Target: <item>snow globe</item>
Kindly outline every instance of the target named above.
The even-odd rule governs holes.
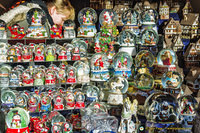
[[[138,53],[137,54],[135,58],[135,63],[136,67],[152,67],[154,63],[155,59],[154,55],[149,51],[147,50],[142,50]]]
[[[119,76],[115,76],[113,77],[108,81],[108,85],[110,89],[109,96],[108,94],[108,99],[107,103],[111,105],[118,105],[123,104],[123,94],[125,94],[127,92],[128,88],[128,82],[126,78]]]
[[[63,128],[62,129],[63,133],[73,133],[73,127],[71,123],[67,122],[66,122],[64,123],[63,124]]]
[[[63,105],[64,100],[63,96],[59,94],[55,95],[53,99],[54,103],[54,110],[63,110],[64,108],[64,103]]]
[[[72,44],[74,45],[74,49],[72,51],[72,60],[86,60],[87,58],[87,45],[85,41],[81,40],[71,40],[74,42]]]
[[[67,55],[66,48],[64,47],[59,47],[57,51],[58,57],[58,61],[67,61]]]
[[[178,110],[179,106],[177,101],[175,97],[168,93],[164,92],[155,92],[152,94],[146,99],[144,107],[145,109],[145,115],[147,119],[146,124],[146,128],[148,133],[154,132],[158,130],[161,130],[168,133],[167,128],[173,128],[173,126],[178,119]]]
[[[142,46],[156,46],[159,40],[159,37],[157,33],[152,29],[146,29],[148,30],[144,30],[141,34],[141,38],[140,36],[141,41],[142,42],[140,42]]]
[[[56,57],[55,56],[56,52],[56,48],[54,46],[50,45],[48,45],[48,47],[47,45],[45,49],[46,61],[55,61]]]
[[[76,77],[77,73],[76,75],[77,71],[76,68],[72,66],[71,66],[67,68],[67,73],[66,71],[67,76],[67,80],[66,83],[71,84],[78,82],[75,80],[77,80]]]
[[[11,34],[11,37],[9,38],[16,39],[21,39],[25,37],[26,35],[24,29],[24,27],[22,27],[18,24],[13,24],[12,26],[8,26],[8,28]]]
[[[181,75],[177,72],[173,71],[169,71],[165,73],[161,79],[163,88],[178,89],[180,88],[182,83],[182,79]]]
[[[64,69],[60,67],[59,69],[58,67],[57,73],[56,77],[57,75],[57,83],[59,84],[66,83],[66,76],[65,67]]]
[[[62,33],[62,29],[63,31],[62,26],[63,25],[59,25],[55,24],[50,28],[50,37],[53,38],[63,38]]]
[[[76,102],[75,107],[75,109],[80,109],[85,108],[85,102],[84,104],[85,98],[84,94],[80,91],[78,91],[77,93],[76,91],[75,98]]]
[[[74,109],[75,105],[75,97],[73,92],[71,91],[67,91],[64,97],[66,105],[65,108],[68,109]]]
[[[25,62],[29,62],[33,61],[33,52],[32,48],[28,45],[24,45],[22,48],[22,61]]]
[[[7,38],[6,25],[5,21],[1,20],[0,21],[0,39],[6,39]]]
[[[95,25],[95,24],[97,21],[97,14],[95,10],[91,8],[87,7],[85,8],[83,8],[78,14],[78,20],[80,24],[80,27],[78,29],[78,35],[76,36],[81,37],[94,37],[97,31]]]
[[[154,79],[152,75],[148,73],[138,73],[136,76],[135,81],[134,79],[134,83],[136,87],[137,88],[143,91],[147,91],[151,90],[154,86]]]
[[[7,62],[17,62],[18,60],[16,47],[14,45],[10,47],[9,46],[7,53]]]
[[[21,94],[19,94],[15,99],[15,107],[19,107],[22,108],[27,109],[27,98]]]
[[[15,92],[9,89],[3,89],[1,93],[1,98],[2,106],[7,108],[11,108],[15,106],[14,102],[16,97],[15,93],[13,93]]]
[[[47,94],[43,93],[42,95],[41,93],[41,105],[40,110],[43,112],[51,111],[51,97]]]
[[[178,111],[180,119],[179,123],[181,124],[183,128],[187,128],[191,129],[190,130],[189,129],[190,133],[194,123],[194,119],[196,115],[196,110],[198,107],[198,103],[195,98],[191,95],[184,95],[179,98],[178,99],[179,107]]]
[[[24,109],[17,107],[18,108],[14,108],[9,111],[6,115],[5,122],[6,122],[7,130],[6,132],[9,133],[24,132],[24,133],[26,132],[28,133],[29,131],[29,127],[30,117],[28,112]]]
[[[0,62],[7,62],[7,55],[8,47],[9,45],[3,42],[0,42]]]
[[[86,85],[82,87],[82,90],[85,92],[86,96],[86,100],[88,104],[99,100],[99,93],[100,89],[97,87],[93,85]]]
[[[140,15],[136,10],[132,9],[127,9],[129,10],[125,10],[122,15],[122,22],[124,23],[124,27],[122,28],[127,29],[128,29],[132,31],[134,34],[139,35],[140,31],[139,27],[141,18],[140,19]]]
[[[35,56],[34,61],[44,61],[45,59],[45,55],[44,57],[45,51],[45,45],[41,43],[37,45],[36,44],[34,52]]]
[[[41,97],[37,96],[37,94],[30,94],[28,101],[28,110],[31,112],[35,112],[39,111],[39,108],[40,98]]]
[[[106,55],[102,53],[98,53],[94,54],[91,58],[90,62],[91,70],[91,76],[90,80],[93,81],[107,81],[110,77],[108,67],[109,69],[109,64],[108,59]]]
[[[31,73],[27,68],[22,74],[22,80],[23,86],[33,86],[33,77]]]
[[[55,71],[50,69],[51,70],[47,70],[45,73],[45,85],[55,85],[56,83],[56,76]]]
[[[152,9],[145,9],[141,14],[142,31],[146,29],[150,29],[148,28],[153,29],[157,34],[157,28],[156,24],[158,20],[158,14],[156,10]]]
[[[40,68],[36,68],[34,72],[34,86],[44,85],[45,74],[44,70]]]
[[[5,65],[2,65],[0,68],[0,87],[8,87],[9,85],[9,74],[10,72],[12,70]]]
[[[75,25],[74,21],[70,20],[66,20],[63,25],[64,33],[64,38],[69,39],[71,39],[76,38]]]
[[[114,71],[114,75],[117,75],[122,76],[126,78],[130,77],[132,73],[131,74],[131,69],[133,62],[132,56],[131,56],[126,52],[118,52],[113,58],[113,65]]]
[[[9,84],[11,87],[15,87],[19,86],[19,73],[17,72],[18,71],[12,70],[9,75],[10,80],[9,78]]]
[[[90,76],[89,78],[90,69],[89,65],[81,61],[77,61],[72,65],[75,67],[77,71],[77,82],[80,83],[86,83],[90,82]]]
[[[132,31],[127,29],[128,30],[125,30],[121,31],[121,32],[118,37],[118,43],[120,44],[121,48],[119,50],[120,52],[125,51],[123,52],[128,52],[131,56],[135,56],[136,54],[136,36]]]
[[[72,60],[72,50],[74,49],[74,45],[73,45],[69,43],[65,44],[67,45],[64,44],[66,49],[67,59],[68,61]]]
[[[46,21],[46,16],[44,11],[38,8],[34,8],[30,9],[27,13],[27,17],[26,15],[27,21],[30,25],[27,31],[27,33],[26,37],[29,38],[46,38],[48,37],[46,29],[44,25]]]

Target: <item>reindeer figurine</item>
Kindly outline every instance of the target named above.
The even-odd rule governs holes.
[[[138,101],[136,99],[132,101],[134,102],[132,104],[129,98],[130,97],[128,97],[124,99],[123,106],[122,114],[121,119],[120,125],[118,131],[120,133],[135,133],[136,131],[136,127],[135,123],[130,119],[132,119],[132,115],[134,115],[136,119],[136,124],[138,121],[137,115],[137,111]]]

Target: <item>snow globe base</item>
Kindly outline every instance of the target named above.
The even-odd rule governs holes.
[[[78,33],[77,37],[94,37],[96,35],[97,31],[95,25],[81,25],[78,29]]]
[[[93,81],[106,81],[110,78],[109,73],[109,71],[107,70],[105,71],[91,71],[91,76],[90,80]]]

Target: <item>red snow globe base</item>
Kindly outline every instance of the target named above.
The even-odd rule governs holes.
[[[30,127],[25,127],[27,128],[23,128],[15,129],[7,128],[6,133],[30,133],[29,128]]]

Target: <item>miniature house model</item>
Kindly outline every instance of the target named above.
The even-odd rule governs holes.
[[[169,19],[169,7],[165,1],[163,5],[161,1],[160,3],[159,11],[160,19]]]
[[[198,30],[198,26],[199,22],[198,23],[199,15],[198,13],[189,13],[186,15],[184,15],[184,19],[181,21],[182,31],[182,37],[185,39],[192,39],[196,37],[198,33],[197,34]]]
[[[181,34],[182,30],[181,31],[181,26],[179,22],[174,20],[173,18],[170,18],[167,23],[165,28],[164,29],[165,38],[169,38],[173,36],[173,35],[177,35]]]
[[[198,43],[194,44],[196,43],[192,43],[190,44],[189,45],[184,55],[185,64],[186,68],[189,68],[195,66],[193,67],[197,66],[197,68],[200,64],[199,65],[200,57],[199,59],[200,53],[199,48],[198,50],[196,46],[199,46]]]
[[[187,13],[191,13],[193,9],[192,8],[190,1],[191,0],[187,0],[187,1],[183,9],[182,8],[183,16],[189,14]]]
[[[176,52],[179,51],[183,51],[184,44],[183,43],[181,39],[181,35],[180,34],[175,36],[174,36],[172,40],[172,43],[171,48],[174,49],[172,50]]]
[[[199,89],[200,87],[200,71],[199,67],[195,67],[191,68],[189,73],[186,77],[185,79],[186,81],[186,85],[192,90]]]

